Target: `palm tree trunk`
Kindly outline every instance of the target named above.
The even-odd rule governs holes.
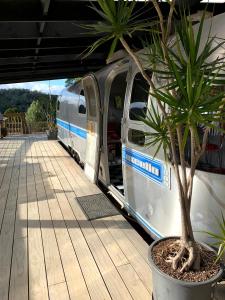
[[[152,80],[145,71],[142,64],[139,59],[137,55],[133,52],[123,37],[122,38],[121,36],[120,41],[125,49],[132,58],[139,69],[143,77],[148,83],[150,87],[154,90],[155,88],[154,84]]]

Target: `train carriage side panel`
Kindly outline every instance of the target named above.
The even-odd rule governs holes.
[[[66,92],[65,88],[62,92],[62,94],[58,97],[57,110],[56,120],[58,128],[58,137],[61,142],[68,148],[70,136],[69,135],[69,125],[68,120],[67,105]]]
[[[80,161],[83,163],[85,162],[86,148],[86,139],[87,133],[86,129],[87,125],[86,108],[86,102],[81,82],[79,82],[69,89],[69,90],[72,96],[73,95],[70,100],[68,108],[68,111],[70,126],[71,148],[75,151],[76,155],[78,155]]]
[[[61,97],[59,97],[59,105],[57,113],[58,137],[69,150],[73,152],[78,159],[83,163],[85,160],[86,138],[86,104],[81,85],[80,84],[76,84],[71,87],[63,90]]]

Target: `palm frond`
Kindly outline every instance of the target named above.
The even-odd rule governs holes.
[[[97,4],[92,3],[90,6],[103,20],[92,24],[87,24],[81,25],[82,28],[87,29],[89,34],[97,36],[104,35],[98,39],[102,42],[96,42],[92,45],[87,48],[85,52],[85,56],[89,55],[105,42],[112,40],[112,44],[110,49],[109,56],[111,56],[115,50],[118,42],[120,38],[124,36],[128,36],[132,37],[134,32],[140,32],[149,31],[149,29],[154,27],[159,22],[154,17],[152,20],[146,19],[140,19],[140,16],[145,12],[144,8],[134,10],[136,6],[136,1],[126,1],[102,0],[97,0]]]
[[[218,250],[216,262],[220,260],[225,253],[225,218],[222,212],[221,213],[221,218],[216,217],[217,224],[219,232],[218,234],[212,233],[214,232],[204,231],[204,232],[212,238],[218,240],[212,245],[218,246]]]
[[[158,109],[154,105],[154,103],[151,103],[150,109],[148,109],[145,117],[141,117],[140,119],[146,126],[150,128],[150,130],[144,133],[146,138],[145,145],[147,147],[156,147],[155,154],[154,152],[154,157],[156,156],[161,148],[163,149],[165,158],[167,158],[167,153],[169,146],[169,138],[167,128],[165,125],[165,121],[163,116],[160,113]]]

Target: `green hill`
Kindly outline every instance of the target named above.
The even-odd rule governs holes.
[[[26,112],[31,103],[35,100],[39,100],[43,103],[48,103],[49,99],[49,95],[36,91],[31,91],[27,89],[0,89],[0,112],[4,113],[7,109],[12,108],[16,108],[20,112]],[[52,95],[52,100],[56,100],[57,96],[56,95]]]

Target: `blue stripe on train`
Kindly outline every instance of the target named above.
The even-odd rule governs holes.
[[[57,125],[67,130],[80,137],[81,138],[86,139],[87,137],[87,132],[86,130],[69,123],[57,118],[56,121]]]
[[[146,221],[143,217],[128,204],[125,201],[124,203],[128,211],[129,212],[135,216],[139,221],[141,223],[156,237],[158,238],[162,238],[164,236],[160,233]]]
[[[164,168],[162,163],[150,157],[132,149],[127,148],[123,145],[122,155],[122,159],[124,164],[128,165],[149,179],[161,184],[163,183]]]

